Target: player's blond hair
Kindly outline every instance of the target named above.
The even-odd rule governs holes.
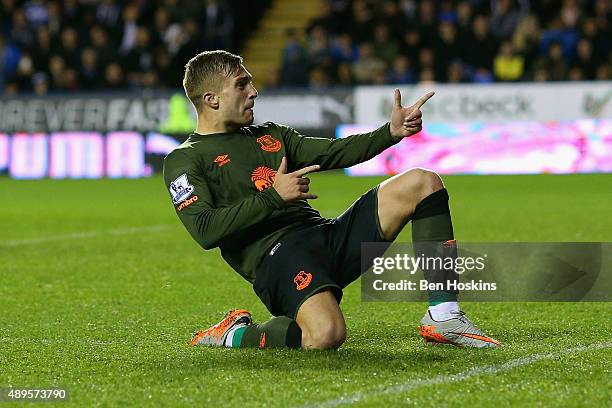
[[[223,50],[217,50],[213,51],[204,51],[191,58],[185,66],[185,72],[183,80],[183,85],[186,94],[194,106],[197,112],[200,113],[202,106],[202,96],[209,91],[218,92],[221,88],[225,76],[229,77],[240,69],[243,61],[242,57]]]

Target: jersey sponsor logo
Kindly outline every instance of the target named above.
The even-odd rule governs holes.
[[[179,211],[183,211],[182,210],[190,205],[195,202],[198,201],[199,197],[196,195],[194,195],[194,196],[181,203],[177,206],[177,210]]]
[[[193,186],[189,184],[186,172],[180,176],[170,183],[170,188],[169,190],[171,194],[173,203],[174,205],[178,205],[186,199],[192,194],[194,190]]]
[[[312,274],[304,271],[305,270],[300,270],[294,279],[294,283],[296,284],[296,288],[300,291],[308,287],[312,280]]]
[[[275,179],[276,171],[268,167],[264,166],[259,166],[253,170],[251,176],[251,180],[259,191],[262,191],[269,188],[273,185]]]
[[[268,134],[267,134],[260,137],[256,140],[260,145],[261,149],[268,152],[276,152],[280,151],[281,147],[281,142],[270,135]]]
[[[230,159],[228,154],[223,154],[225,155],[220,155],[215,158],[214,163],[217,163],[219,167],[220,167],[230,162]]]

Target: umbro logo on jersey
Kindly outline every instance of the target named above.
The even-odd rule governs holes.
[[[225,155],[220,155],[215,158],[214,163],[217,163],[219,167],[220,167],[230,162],[230,159],[228,154],[223,154]]]
[[[195,195],[190,198],[186,200],[179,204],[176,208],[178,211],[182,211],[185,208],[197,201],[200,198],[196,195]]]

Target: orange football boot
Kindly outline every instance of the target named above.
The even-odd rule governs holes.
[[[425,343],[430,345],[443,344],[449,344],[461,347],[471,347],[478,348],[497,347],[502,346],[500,342],[487,336],[480,330],[467,318],[463,312],[452,312],[450,319],[439,321],[433,320],[429,311],[428,311],[423,318],[419,327],[419,334],[424,339]]]
[[[252,324],[252,318],[249,311],[241,309],[231,309],[220,322],[207,329],[201,330],[195,333],[191,341],[191,345],[205,345],[224,346],[227,336],[231,329],[240,326],[246,326]]]

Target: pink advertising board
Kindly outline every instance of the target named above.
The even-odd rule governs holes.
[[[436,123],[425,124],[423,131],[416,135],[405,139],[376,157],[346,170],[349,175],[383,175],[396,174],[412,167],[422,167],[433,170],[441,174],[527,174],[550,173],[559,174],[612,172],[612,120],[596,119],[546,122],[535,121],[496,123],[464,123],[460,124]],[[340,138],[353,134],[371,131],[376,127],[356,125],[344,125],[337,128],[336,136]]]

